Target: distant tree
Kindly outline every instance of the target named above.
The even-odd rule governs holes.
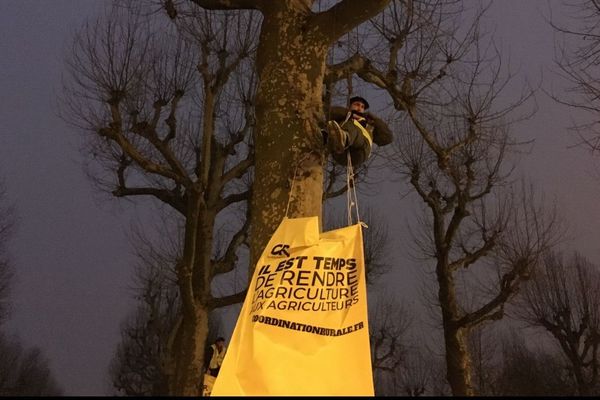
[[[535,274],[522,293],[516,313],[524,321],[531,325],[545,330],[555,341],[568,363],[568,368],[574,378],[578,393],[584,396],[598,393],[598,380],[600,365],[600,274],[598,267],[576,252],[568,258],[559,253],[549,253],[544,256],[542,267]]]
[[[384,214],[368,206],[361,208],[361,222],[365,223],[367,227],[363,229],[363,237],[366,278],[367,285],[377,287],[378,279],[383,276],[390,270],[392,261],[390,254],[390,249],[391,241],[389,235],[388,221],[385,219]],[[330,214],[325,214],[324,223],[325,230],[331,230],[346,226],[350,224],[344,211],[337,209]]]
[[[441,385],[447,387],[447,382],[443,375],[436,376],[436,368],[444,369],[443,360],[438,356],[433,354],[426,344],[422,336],[422,331],[415,336],[402,335],[401,339],[401,350],[396,353],[400,355],[398,363],[394,366],[393,370],[380,370],[375,372],[379,374],[380,378],[376,387],[378,395],[395,396],[407,396],[411,397],[430,396],[433,394],[442,395],[447,395],[447,392],[441,393],[436,391],[436,385]]]
[[[519,332],[513,331],[500,342],[501,361],[490,383],[494,389],[489,395],[504,396],[574,396],[574,388],[567,375],[566,370],[559,356],[544,352],[538,344],[537,350],[530,350],[525,344],[526,338]]]
[[[496,363],[498,342],[496,333],[490,328],[489,324],[478,326],[470,332],[468,343],[469,350],[472,358],[473,366],[473,380],[475,389],[478,394],[483,396],[493,394],[494,377],[494,373],[497,369]]]
[[[369,332],[371,347],[371,357],[376,395],[393,395],[395,388],[393,378],[403,360],[408,347],[407,334],[414,318],[405,304],[400,301],[388,291],[380,291],[369,310]]]
[[[469,14],[460,8],[462,3],[431,2],[408,2],[413,8],[406,13],[402,2],[395,3],[373,21],[373,28],[381,37],[369,49],[371,54],[378,54],[377,62],[370,62],[368,57],[358,53],[352,66],[360,78],[385,90],[398,113],[396,131],[401,132],[390,163],[411,187],[423,206],[422,213],[413,230],[417,251],[415,257],[426,263],[432,262],[437,285],[436,304],[440,311],[444,336],[447,378],[454,395],[473,395],[472,361],[468,347],[469,333],[482,323],[502,318],[505,306],[534,268],[541,253],[551,245],[558,236],[556,217],[552,211],[545,210],[533,191],[512,189],[514,161],[508,157],[525,144],[512,137],[511,128],[515,122],[526,117],[519,109],[533,94],[526,87],[509,105],[500,101],[513,76],[503,65],[498,49],[486,42],[479,23],[485,10],[472,11],[468,23],[464,22]],[[407,38],[408,32],[418,32],[416,41]],[[479,281],[488,279],[484,288]]]
[[[170,336],[178,317],[180,304],[176,287],[173,264],[162,264],[158,259],[152,264],[148,264],[138,267],[136,274],[139,287],[135,288],[138,307],[121,325],[121,339],[110,367],[110,374],[113,386],[118,393],[130,396],[164,396],[169,394],[168,377],[164,372],[163,364],[167,355]],[[201,374],[196,378],[201,381]]]
[[[8,339],[4,333],[0,332],[0,396],[57,396],[62,395],[62,390],[55,381],[49,368],[48,361],[43,355],[40,349],[35,347],[26,350],[16,338]],[[12,283],[13,270],[10,263],[8,252],[8,243],[16,221],[14,207],[10,204],[4,183],[0,180],[0,327],[8,320],[10,308],[10,290]]]
[[[409,349],[403,360],[399,373],[396,376],[396,395],[415,397],[423,396],[429,394],[430,387],[433,378],[432,374],[431,361],[423,353],[423,349]]]
[[[600,112],[600,71],[598,67],[600,60],[600,10],[600,2],[596,0],[564,0],[555,6],[550,18],[550,23],[557,33],[557,37],[555,49],[555,63],[558,69],[558,75],[563,78],[567,86],[564,91],[551,93],[552,98],[559,103],[566,105],[587,114],[589,118],[584,122],[580,116],[571,128],[580,140],[579,144],[595,152],[600,151],[600,124],[597,119]],[[556,19],[553,14],[561,17]]]
[[[48,365],[48,360],[43,356],[41,350],[35,347],[25,350],[17,339],[8,340],[3,334],[0,338],[0,396],[61,396],[63,392],[54,379]]]
[[[181,304],[177,287],[176,264],[181,255],[183,232],[183,227],[173,223],[174,219],[165,213],[156,229],[161,235],[153,239],[146,223],[144,228],[136,225],[132,231],[132,242],[137,260],[135,271],[133,293],[138,306],[121,325],[121,339],[109,368],[109,374],[116,394],[132,396],[165,396],[169,394],[168,377],[165,372],[164,363],[169,357],[168,353],[175,325],[180,320]],[[219,314],[214,310],[209,316],[207,341],[224,334]],[[213,292],[220,296],[224,295],[222,289],[213,283]],[[199,384],[202,380],[202,372],[196,379]],[[224,290],[234,293],[234,289]],[[220,243],[217,235],[215,241]]]
[[[390,271],[392,265],[391,252],[391,239],[389,233],[389,222],[384,218],[385,213],[378,212],[368,207],[364,212],[363,220],[369,227],[363,230],[364,251],[367,285],[375,285],[381,277],[385,276],[386,273]]]
[[[15,221],[14,208],[9,204],[4,183],[0,179],[0,326],[6,321],[9,315],[10,308],[9,304],[10,290],[13,272],[10,266],[7,244],[13,230]]]

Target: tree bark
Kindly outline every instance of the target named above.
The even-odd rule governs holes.
[[[204,353],[204,347],[208,334],[208,310],[203,307],[197,307],[194,318],[187,317],[181,318],[176,330],[174,341],[171,347],[171,358],[175,361],[169,374],[169,394],[175,396],[196,396],[200,395],[201,384],[203,375]]]
[[[179,289],[181,296],[181,315],[179,321],[174,327],[171,335],[173,339],[168,346],[168,362],[166,366],[165,374],[169,377],[169,394],[177,396],[199,396],[204,358],[204,347],[208,334],[208,317],[210,310],[208,306],[210,291],[210,268],[213,239],[214,213],[209,210],[210,202],[207,203],[208,192],[201,192],[190,187],[187,194],[187,205],[183,257],[177,265],[177,277]]]
[[[463,327],[459,325],[459,313],[456,296],[454,281],[446,266],[448,262],[438,262],[437,271],[439,286],[439,291],[438,296],[441,306],[446,354],[447,378],[454,396],[472,396],[475,394],[472,384],[471,369],[471,360],[467,345],[467,328]]]
[[[316,117],[322,112],[322,95],[327,51],[329,44],[317,28],[306,29],[311,13],[307,10],[286,6],[284,2],[274,2],[270,9],[265,10],[257,57],[257,68],[260,81],[256,97],[255,159],[255,176],[251,204],[251,270],[267,242],[285,214],[289,200],[290,204],[288,217],[321,216],[321,204],[323,181],[324,148]]]
[[[444,333],[446,352],[447,378],[454,396],[474,396],[475,394],[472,383],[471,368],[471,359],[467,347],[467,340],[465,328],[445,328]]]

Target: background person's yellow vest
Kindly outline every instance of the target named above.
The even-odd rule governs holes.
[[[224,357],[226,353],[226,348],[224,345],[223,348],[219,353],[219,351],[216,345],[217,344],[212,344],[211,347],[213,351],[211,359],[209,363],[209,367],[210,369],[214,369],[219,368],[222,364]]]
[[[257,264],[224,361],[212,391],[212,396],[225,395],[374,395],[373,387],[368,330],[365,274],[361,226],[357,225],[319,234],[318,217],[284,219],[274,234]]]

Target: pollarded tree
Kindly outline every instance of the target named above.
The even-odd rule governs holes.
[[[549,253],[544,256],[542,268],[537,272],[522,294],[517,313],[524,321],[549,333],[560,348],[569,365],[569,369],[573,375],[579,394],[583,396],[597,394],[600,365],[600,276],[596,266],[577,253],[568,258],[560,254]]]
[[[489,383],[493,386],[494,390],[490,395],[503,396],[574,396],[574,388],[565,371],[564,364],[560,358],[560,355],[546,352],[539,345],[537,349],[529,349],[525,343],[525,339],[520,331],[513,330],[510,334],[500,340],[500,346],[496,343],[501,353],[500,365],[495,370],[495,374],[491,378]]]
[[[132,290],[137,307],[120,325],[121,338],[111,362],[109,372],[112,384],[116,394],[131,396],[169,396],[169,378],[165,372],[164,363],[168,356],[169,345],[173,338],[174,327],[178,323],[181,304],[177,284],[176,265],[181,256],[184,227],[169,213],[164,213],[154,230],[154,235],[148,227],[148,221],[144,221],[143,229],[140,225],[134,225],[132,232],[132,243],[137,260]],[[224,335],[220,310],[214,310],[209,314],[207,342],[211,343],[218,336]],[[237,292],[236,287],[224,287],[222,278],[219,284],[212,284],[212,291],[215,296],[221,297]],[[217,233],[214,238],[218,248],[214,254],[221,254],[227,250],[218,246],[227,246],[227,234]],[[223,277],[226,282],[234,280],[238,274],[234,273]],[[237,282],[238,287],[244,287],[243,283]],[[203,376],[198,376],[199,384]]]
[[[216,253],[215,238],[225,212],[247,200],[249,195],[248,177],[253,158],[251,133],[254,123],[252,107],[254,92],[253,56],[255,48],[256,15],[239,13],[216,16],[199,10],[175,26],[161,15],[144,15],[141,3],[131,3],[129,7],[114,7],[107,16],[84,26],[76,36],[68,59],[69,77],[65,83],[64,110],[69,120],[90,133],[84,151],[89,161],[89,174],[100,187],[117,197],[130,198],[151,197],[172,210],[183,227],[182,245],[175,267],[179,312],[170,334],[169,347],[160,363],[167,378],[168,393],[174,395],[197,395],[200,390],[205,340],[208,332],[208,315],[216,308],[240,302],[245,297],[245,291],[221,297],[211,294],[211,283],[216,276],[233,270],[237,262],[239,246],[246,240],[248,225],[245,218],[240,224],[229,224],[223,252]]]
[[[541,207],[532,191],[512,190],[510,154],[523,144],[513,138],[510,129],[514,121],[520,118],[515,112],[531,96],[531,91],[524,90],[512,104],[500,106],[500,100],[511,81],[512,75],[503,69],[499,52],[493,46],[484,44],[479,22],[483,11],[471,12],[472,24],[461,24],[467,14],[456,2],[400,2],[395,2],[372,22],[372,35],[380,40],[365,41],[347,67],[365,81],[386,91],[398,112],[398,131],[402,132],[394,156],[395,168],[412,188],[423,206],[423,213],[415,230],[420,259],[433,262],[437,285],[436,302],[440,311],[444,336],[447,378],[454,395],[474,395],[471,359],[467,344],[469,332],[484,322],[502,318],[505,305],[517,291],[521,281],[526,280],[541,254],[557,237],[556,216]],[[482,288],[478,281],[486,275],[494,277]]]
[[[571,128],[581,140],[580,144],[593,151],[600,151],[600,127],[598,123],[598,115],[600,111],[600,70],[598,66],[600,59],[598,51],[600,47],[600,2],[596,0],[566,0],[559,3],[550,19],[550,23],[557,33],[555,57],[555,63],[558,68],[558,75],[563,78],[567,86],[563,92],[555,92],[551,95],[555,101],[581,111],[590,117],[585,122],[579,118]],[[561,17],[555,19],[554,15]]]

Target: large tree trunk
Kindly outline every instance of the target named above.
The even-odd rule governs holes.
[[[182,318],[178,324],[175,339],[172,345],[171,352],[171,356],[174,361],[169,379],[169,394],[175,396],[199,396],[201,393],[201,386],[203,374],[204,352],[204,347],[208,334],[208,310],[198,307],[194,318]]]
[[[187,200],[187,206],[185,232],[182,258],[177,265],[177,275],[179,290],[181,297],[181,313],[178,323],[174,326],[168,346],[168,364],[166,373],[169,377],[169,394],[177,396],[200,396],[205,345],[208,334],[208,318],[210,310],[208,306],[208,301],[210,294],[210,268],[213,240],[213,230],[215,215],[207,207],[207,200],[203,194],[190,187],[186,194]]]
[[[473,396],[475,393],[472,385],[471,368],[471,360],[467,345],[467,332],[461,328],[457,328],[446,327],[444,330],[446,353],[447,375],[447,379],[451,387],[454,396]]]
[[[458,323],[459,314],[454,283],[452,276],[448,271],[447,263],[442,260],[437,267],[437,275],[439,286],[439,291],[438,295],[441,306],[446,357],[447,378],[454,396],[474,396],[474,390],[472,384],[471,372],[472,368],[470,355],[467,345],[466,328],[459,326]]]
[[[257,66],[260,82],[256,96],[255,173],[251,205],[251,269],[277,226],[285,214],[288,200],[291,202],[288,216],[294,217],[309,216],[321,216],[322,204],[324,148],[316,116],[322,113],[322,94],[328,44],[316,29],[306,31],[306,22],[310,15],[307,10],[286,6],[284,2],[273,2],[271,9],[265,11],[257,57]]]

